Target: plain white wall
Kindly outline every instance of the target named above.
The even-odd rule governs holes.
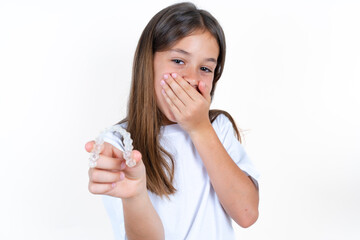
[[[261,173],[260,188],[260,219],[249,229],[236,228],[238,239],[315,239],[320,240],[359,239],[360,165],[360,96],[360,1],[333,1],[319,0],[291,1],[281,0],[231,1],[195,1],[198,6],[211,12],[223,26],[227,39],[228,51],[224,74],[219,83],[212,107],[225,109],[233,115],[244,132],[246,150]],[[133,53],[142,30],[154,14],[175,1],[93,1],[77,0],[55,1],[28,1],[0,0],[0,157],[1,161],[0,184],[0,239],[112,239],[112,230],[99,196],[91,195],[87,189],[88,154],[84,151],[84,144],[106,127],[118,121],[124,116],[129,88]]]

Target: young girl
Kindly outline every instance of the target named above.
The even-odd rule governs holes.
[[[228,113],[218,110],[209,110],[217,82],[222,74],[225,58],[225,39],[223,31],[216,19],[206,11],[197,9],[192,3],[180,3],[165,8],[153,17],[143,31],[135,53],[131,91],[129,99],[127,117],[118,124],[127,129],[133,139],[134,150],[131,155],[136,161],[136,165],[131,168],[126,165],[123,157],[121,136],[115,133],[107,133],[96,168],[89,169],[89,191],[94,194],[103,194],[104,203],[112,223],[116,239],[166,239],[172,240],[183,239],[206,240],[236,239],[231,223],[231,218],[242,227],[249,227],[257,220],[259,199],[257,185],[258,175],[239,141],[240,136],[234,121]],[[94,140],[85,145],[87,152],[92,151]]]

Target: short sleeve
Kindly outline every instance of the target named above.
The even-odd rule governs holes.
[[[125,229],[123,212],[122,201],[120,198],[118,198],[106,195],[102,195],[102,200],[107,213],[109,217],[111,222],[115,240],[125,240],[127,239]],[[103,136],[104,141],[107,142],[111,144],[118,149],[123,151],[123,148],[120,136],[117,133],[109,132]]]
[[[236,137],[234,129],[232,123],[225,115],[221,114],[213,121],[213,126],[221,142],[230,156],[237,165],[243,171],[249,176],[250,176],[257,187],[258,187],[258,180],[260,175],[251,161],[248,156],[243,146]]]
[[[115,147],[122,151],[124,151],[124,147],[122,141],[121,142],[121,137],[120,133],[116,132],[106,132],[103,136],[104,141],[109,143]]]

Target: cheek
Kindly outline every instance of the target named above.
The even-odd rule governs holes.
[[[160,81],[161,81],[163,76],[162,69],[156,68],[154,68],[154,86],[157,99],[160,100],[162,99],[162,92],[161,94],[162,86],[160,85]]]
[[[162,93],[162,89],[163,89],[161,85],[160,86],[161,77],[160,80],[155,79],[155,86],[154,84],[155,90],[157,105],[161,110],[165,110],[163,109],[166,108],[166,101]]]
[[[163,75],[172,71],[171,64],[170,62],[169,64],[169,60],[164,57],[160,56],[156,57],[155,56],[154,63],[154,75],[155,81],[159,81],[162,79]]]
[[[210,92],[213,86],[213,77],[211,76],[212,77],[207,77],[202,80],[205,82],[206,86],[210,88]]]
[[[162,101],[163,97],[161,92],[162,90],[162,88],[160,84],[160,80],[155,80],[155,89],[156,97],[158,102],[161,101]],[[159,106],[159,103],[158,104]]]

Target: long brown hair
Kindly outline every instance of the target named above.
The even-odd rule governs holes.
[[[191,3],[178,3],[170,6],[160,11],[152,18],[143,31],[138,43],[134,58],[132,74],[132,82],[131,86],[127,112],[127,117],[118,123],[127,122],[127,129],[130,133],[133,139],[134,148],[142,153],[142,159],[146,168],[147,184],[147,189],[160,196],[168,196],[176,192],[176,190],[173,185],[174,173],[174,160],[171,154],[162,147],[159,142],[159,135],[164,116],[157,106],[154,84],[154,76],[153,61],[155,52],[167,50],[179,40],[189,35],[196,30],[205,30],[210,32],[217,41],[220,49],[216,68],[214,72],[213,87],[210,94],[213,99],[215,87],[223,71],[224,66],[226,49],[225,38],[222,28],[214,17],[208,11],[197,9],[195,5]],[[225,114],[233,124],[238,138],[240,141],[240,136],[235,123],[231,116],[227,112],[220,110],[209,110],[209,118],[212,123],[219,114]]]

